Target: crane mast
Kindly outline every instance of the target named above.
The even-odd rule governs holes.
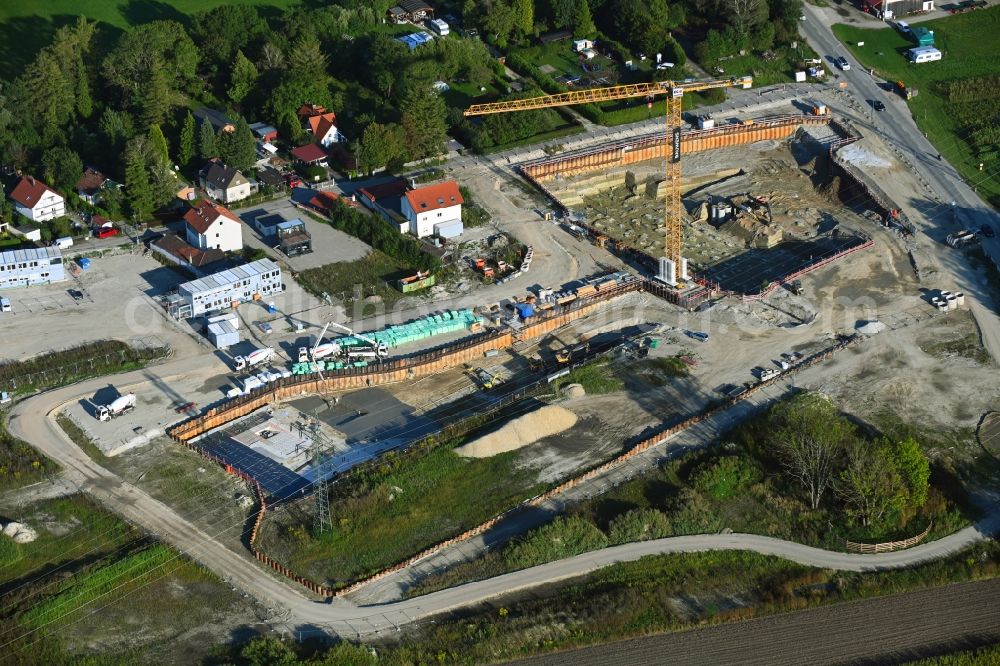
[[[665,225],[664,254],[660,261],[658,278],[672,286],[678,286],[688,278],[686,260],[682,255],[682,222],[683,216],[681,159],[681,136],[683,97],[686,93],[712,89],[733,87],[748,88],[752,87],[752,77],[745,76],[722,79],[678,82],[666,81],[592,88],[530,98],[471,105],[463,114],[467,116],[476,116],[636,98],[652,99],[658,96],[666,96],[666,134],[667,148],[665,192]]]

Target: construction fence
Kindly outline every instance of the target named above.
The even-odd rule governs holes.
[[[345,587],[334,590],[304,578],[256,548],[256,538],[265,511],[264,497],[255,481],[250,484],[256,488],[261,508],[251,536],[251,546],[256,558],[276,571],[297,582],[319,596],[332,597],[346,596],[371,583],[384,578],[449,547],[480,535],[497,525],[511,515],[526,508],[538,506],[550,499],[584,482],[602,475],[658,445],[677,434],[684,431],[794,373],[827,360],[835,353],[853,344],[859,339],[855,336],[841,338],[836,344],[807,358],[789,370],[771,379],[759,382],[742,394],[675,423],[661,427],[652,435],[640,441],[618,456],[557,485],[544,493],[529,499],[490,519],[451,538],[424,549],[405,560]]]

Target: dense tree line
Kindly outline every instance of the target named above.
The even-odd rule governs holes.
[[[337,201],[330,214],[331,222],[334,227],[365,242],[372,247],[396,259],[415,270],[436,272],[442,267],[439,259],[423,251],[422,243],[408,234],[403,234],[376,215],[368,215]]]

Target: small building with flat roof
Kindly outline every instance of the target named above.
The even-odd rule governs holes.
[[[57,247],[42,247],[25,249],[11,250],[0,252],[0,289],[21,287],[65,281],[66,277],[61,253]]]
[[[276,263],[269,259],[262,259],[247,264],[222,271],[180,285],[177,292],[189,307],[189,316],[197,316],[231,307],[235,304],[247,302],[282,292],[284,288],[280,269]]]

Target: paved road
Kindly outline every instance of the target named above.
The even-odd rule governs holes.
[[[178,515],[174,510],[94,462],[62,432],[49,416],[62,405],[105,385],[101,378],[31,397],[17,405],[10,415],[10,431],[58,462],[65,471],[66,478],[96,498],[99,502],[198,561],[229,582],[281,613],[283,621],[295,628],[304,624],[325,627],[341,636],[358,637],[393,631],[400,625],[505,594],[583,575],[614,563],[634,560],[648,555],[713,550],[747,550],[783,557],[806,565],[855,571],[901,567],[943,557],[984,539],[1000,526],[1000,514],[995,514],[982,523],[942,539],[901,552],[866,556],[832,552],[762,536],[742,534],[685,536],[613,547],[395,603],[361,607],[341,598],[330,604],[320,604],[306,597],[302,590],[260,568],[247,554],[232,552],[214,537]],[[200,371],[201,360],[193,357],[156,367],[155,372],[163,380]],[[118,381],[123,384],[142,381],[147,370],[121,375]],[[242,523],[224,529],[242,530]]]
[[[929,192],[924,192],[915,184],[911,200],[897,202],[918,224],[920,230],[933,241],[932,251],[945,272],[951,274],[970,299],[970,306],[981,328],[984,345],[995,359],[1000,360],[1000,303],[994,303],[990,293],[982,283],[980,276],[971,270],[963,255],[944,245],[946,235],[962,226],[977,228],[983,224],[990,224],[998,233],[998,237],[983,240],[983,249],[1000,268],[1000,215],[982,200],[946,160],[937,160],[939,152],[917,127],[906,102],[899,95],[880,89],[879,81],[851,59],[853,66],[848,72],[837,71],[829,61],[826,65],[848,83],[848,91],[866,106],[866,117],[858,123],[863,132],[876,132],[886,144],[902,151],[919,174],[931,187]],[[802,34],[823,59],[849,54],[848,49],[833,35],[830,25],[839,21],[836,12],[806,3],[802,7],[807,19],[800,24]],[[880,113],[871,110],[869,100],[885,101],[886,110]],[[960,213],[960,223],[953,220],[952,201]],[[874,20],[871,27],[879,27]]]
[[[657,635],[536,657],[511,663],[520,666],[576,666],[580,664],[647,666],[675,663],[687,666],[712,666],[731,664],[768,666],[814,664],[873,664],[898,663],[912,659],[1000,641],[1000,578],[841,604],[682,632]]]

